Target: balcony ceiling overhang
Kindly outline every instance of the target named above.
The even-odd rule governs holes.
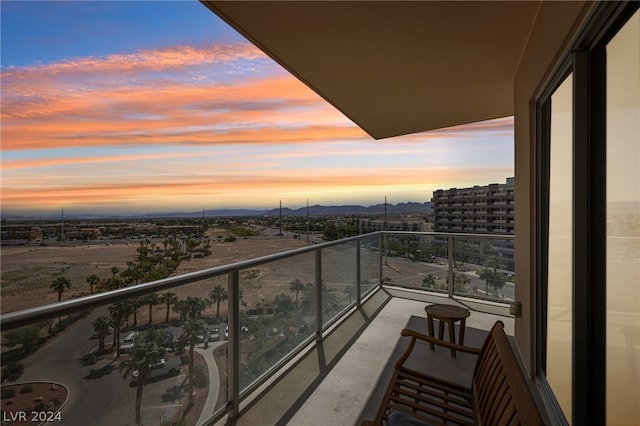
[[[541,1],[407,1],[335,1],[325,2],[303,1],[202,1],[206,6],[374,138],[379,139],[513,115],[513,80]]]

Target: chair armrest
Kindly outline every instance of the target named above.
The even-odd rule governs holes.
[[[434,338],[410,329],[403,329],[400,334],[405,337],[410,337],[411,341],[407,349],[400,359],[396,362],[395,367],[397,368],[402,366],[412,351],[415,344],[416,340],[422,340],[422,341],[458,351],[475,355],[479,355],[482,349],[473,347],[457,344]]]

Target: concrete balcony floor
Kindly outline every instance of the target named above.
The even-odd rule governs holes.
[[[431,303],[453,304],[469,308],[471,314],[466,323],[465,345],[480,347],[486,333],[497,320],[504,321],[506,334],[513,335],[514,321],[506,306],[473,300],[452,299],[439,295],[388,288],[375,294],[346,320],[332,329],[319,347],[315,347],[291,362],[286,373],[263,385],[257,396],[242,402],[240,418],[227,424],[248,425],[264,424],[315,425],[354,425],[365,419],[373,419],[387,384],[391,367],[402,352],[407,339],[401,339],[400,332],[406,326],[427,334],[425,306]],[[460,353],[453,359],[448,350],[441,348],[431,351],[427,345],[419,343],[414,351],[420,353],[416,363],[435,374],[469,385],[475,356]],[[456,326],[456,337],[460,333]],[[227,423],[225,418],[219,424]]]

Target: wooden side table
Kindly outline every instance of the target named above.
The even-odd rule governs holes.
[[[430,337],[434,337],[434,330],[433,319],[439,319],[439,339],[443,341],[444,329],[444,324],[447,323],[449,330],[449,341],[456,344],[455,337],[454,323],[459,320],[460,322],[459,344],[464,345],[464,338],[466,318],[470,316],[470,310],[457,306],[442,304],[433,304],[425,307],[425,310],[427,314],[428,332]],[[455,349],[451,349],[451,356],[456,358],[456,353]],[[431,349],[434,350],[434,345],[430,344]]]

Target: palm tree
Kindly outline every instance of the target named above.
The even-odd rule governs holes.
[[[125,281],[119,277],[114,277],[116,278],[111,278],[107,280],[106,286],[108,290],[113,290],[126,287],[127,285]]]
[[[296,280],[290,282],[289,287],[290,291],[295,293],[295,297],[296,307],[297,309],[299,306],[299,294],[300,292],[305,290],[305,286],[303,282],[298,279],[294,279]]]
[[[149,316],[148,323],[151,324],[152,322],[152,316],[153,306],[157,305],[159,302],[159,298],[157,294],[153,293],[154,294],[150,294],[143,297],[143,301],[148,305],[149,311]]]
[[[177,303],[178,299],[176,294],[171,292],[167,292],[160,295],[160,302],[165,304],[166,306],[166,313],[165,322],[168,323],[169,321],[169,314],[171,305]]]
[[[141,406],[143,390],[150,373],[152,367],[160,362],[164,354],[164,350],[156,344],[154,339],[143,336],[135,342],[127,359],[120,364],[120,370],[125,378],[137,371],[136,388],[135,417],[135,425],[141,425]]]
[[[71,283],[69,279],[63,276],[61,276],[57,278],[51,283],[50,288],[51,288],[57,292],[58,296],[58,302],[62,301],[61,300],[62,295],[66,289],[70,288]]]
[[[336,310],[336,308],[339,302],[339,298],[336,289],[332,287],[328,287],[323,280],[321,283],[321,292],[322,312],[328,314]],[[315,312],[316,298],[316,286],[311,283],[306,283],[302,304],[304,310],[309,313]]]
[[[109,306],[108,311],[109,315],[112,320],[114,331],[113,347],[115,348],[116,352],[116,357],[119,357],[120,339],[120,329],[125,318],[129,316],[132,311],[131,301],[122,301]]]
[[[186,300],[187,311],[190,318],[200,318],[203,311],[209,306],[210,306],[210,302],[206,299],[201,297],[195,297],[189,296]]]
[[[274,298],[273,304],[279,309],[280,313],[284,318],[288,318],[290,313],[297,308],[294,304],[293,301],[289,295],[282,293]]]
[[[98,335],[99,341],[99,352],[104,352],[105,348],[104,349],[105,337],[113,323],[112,319],[107,316],[100,316],[93,321],[92,324],[94,328]]]
[[[184,321],[186,320],[189,309],[189,307],[186,300],[184,299],[178,299],[180,300],[176,300],[173,304],[173,310],[177,313],[178,313],[180,317],[180,321]]]
[[[119,268],[117,267],[112,267],[111,269],[112,275],[112,277],[115,281],[115,275],[119,272]]]
[[[132,299],[131,300],[132,312],[134,316],[133,324],[133,328],[137,326],[137,316],[138,310],[141,306],[145,304],[143,297],[136,297]]]
[[[189,342],[189,353],[188,376],[189,398],[188,405],[189,407],[193,405],[193,378],[194,356],[194,349],[198,339],[198,336],[203,336],[206,332],[206,326],[203,320],[191,317],[183,326],[183,331],[182,335],[185,340]]]
[[[60,302],[63,293],[66,289],[70,288],[71,283],[69,279],[63,276],[59,276],[51,283],[50,287],[57,292],[58,296],[58,302]],[[58,322],[61,323],[61,316],[58,317]]]
[[[209,294],[209,299],[215,303],[216,303],[216,319],[219,319],[219,310],[220,302],[224,301],[228,299],[228,294],[226,290],[221,286],[216,286]]]
[[[95,285],[99,284],[100,280],[100,278],[95,274],[91,274],[90,276],[86,277],[86,281],[90,286],[90,294],[93,294],[94,288]]]

